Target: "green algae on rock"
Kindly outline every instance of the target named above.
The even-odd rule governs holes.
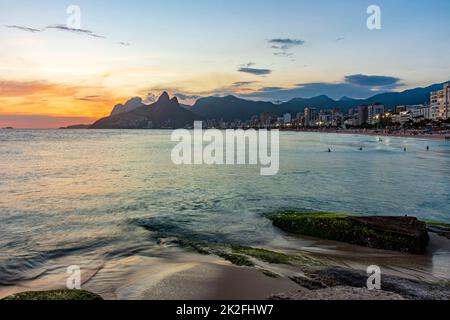
[[[52,290],[48,291],[32,291],[15,294],[7,297],[2,300],[44,300],[42,301],[51,300],[57,300],[61,301],[68,300],[103,300],[101,296],[91,292],[83,290]]]
[[[183,247],[192,249],[201,254],[209,254],[218,256],[238,266],[243,266],[254,267],[257,262],[259,261],[272,264],[288,264],[312,266],[320,265],[320,263],[314,259],[306,256],[297,254],[293,255],[273,251],[265,249],[249,247],[238,245],[234,245],[223,243],[212,243],[203,241],[181,240],[182,239],[176,241]]]
[[[292,211],[287,211],[269,216],[275,226],[285,231],[293,233],[349,243],[373,248],[391,250],[415,254],[422,254],[426,252],[426,248],[429,242],[429,238],[426,227],[426,224],[413,217],[393,217],[383,216],[359,217],[347,215],[328,213],[304,213]]]

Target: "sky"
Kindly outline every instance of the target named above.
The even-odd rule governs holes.
[[[164,90],[186,103],[192,103],[199,97],[230,94],[249,99],[275,101],[284,101],[297,97],[309,97],[326,94],[335,99],[343,97],[364,98],[384,91],[400,91],[450,80],[450,25],[448,21],[450,1],[446,0],[369,0],[317,0],[313,1],[291,0],[143,0],[113,1],[97,0],[68,1],[54,0],[0,0],[0,126],[43,128],[90,122],[108,115],[115,104],[125,102],[133,96],[139,96],[149,103]],[[369,5],[378,5],[381,13],[381,29],[371,30],[367,27]],[[79,20],[68,8],[74,5],[80,9]]]

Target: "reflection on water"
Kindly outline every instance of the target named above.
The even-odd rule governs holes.
[[[380,141],[377,137],[307,133],[282,133],[280,147],[280,174],[270,177],[261,177],[257,166],[174,166],[170,160],[171,144],[169,131],[3,130],[0,134],[0,264],[0,285],[12,284],[25,279],[33,279],[60,269],[69,262],[96,270],[107,261],[130,257],[141,251],[153,257],[165,254],[155,246],[144,226],[167,235],[181,236],[257,245],[268,245],[281,236],[262,215],[285,207],[308,211],[324,211],[373,215],[415,215],[423,219],[450,222],[450,146],[449,142],[387,137]]]

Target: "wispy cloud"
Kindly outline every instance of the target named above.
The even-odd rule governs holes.
[[[25,26],[13,25],[4,25],[6,28],[17,29],[22,31],[34,33],[40,32],[44,31],[42,29],[38,29],[30,27]]]
[[[198,95],[194,95],[186,94],[178,92],[179,93],[175,93],[174,95],[181,100],[196,100],[202,97],[203,96]]]
[[[83,101],[97,101],[103,98],[103,96],[99,95],[87,95],[89,96],[84,96],[75,98],[75,99]]]
[[[294,54],[290,51],[295,47],[301,46],[305,44],[305,40],[286,38],[273,38],[275,39],[271,39],[267,40],[267,41],[270,46],[270,48],[275,50],[274,55],[282,57],[291,58],[292,60],[293,55]]]
[[[77,29],[68,27],[64,25],[56,24],[58,25],[54,25],[48,26],[44,29],[54,29],[73,33],[86,35],[97,38],[106,38],[106,36],[100,35],[97,34],[90,30],[84,29]]]
[[[232,87],[239,87],[251,85],[257,83],[256,81],[240,81],[238,82],[234,82],[232,85]]]
[[[13,25],[4,25],[4,27],[12,29],[16,29],[21,31],[33,33],[43,32],[47,30],[57,30],[61,31],[74,33],[76,34],[85,35],[96,38],[102,38],[104,39],[108,37],[98,34],[91,30],[83,29],[71,28],[65,25],[59,24],[54,25],[50,25],[45,27],[46,28],[39,29],[27,26]],[[132,45],[128,42],[122,41],[117,43],[123,46],[128,46]]]

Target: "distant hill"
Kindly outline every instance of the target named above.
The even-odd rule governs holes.
[[[255,115],[259,115],[264,112],[274,113],[278,112],[276,105],[269,102],[262,102],[240,99],[232,95],[224,97],[213,97],[201,98],[192,106],[191,110],[195,113],[206,119],[222,119],[226,121],[232,121],[237,119],[244,120],[248,120]]]
[[[177,128],[192,127],[195,120],[201,120],[201,117],[186,109],[181,107],[176,97],[170,99],[169,95],[165,92],[159,97],[158,101],[150,105],[146,105],[142,104],[130,111],[119,113],[99,120],[90,127],[92,129],[137,129],[152,128],[156,129],[163,128]]]
[[[393,108],[398,105],[407,105],[429,103],[430,92],[442,89],[443,83],[441,84],[436,84],[423,88],[412,89],[401,92],[394,92],[377,94],[367,99],[353,99],[348,97],[344,97],[338,100],[331,99],[329,96],[323,95],[311,98],[295,98],[287,102],[279,104],[274,104],[270,102],[253,101],[238,98],[233,96],[201,98],[194,104],[190,110],[206,119],[222,119],[228,121],[239,119],[244,121],[252,118],[250,117],[266,112],[276,115],[281,115],[284,113],[290,113],[295,114],[299,112],[303,112],[306,107],[314,107],[320,109],[329,109],[338,108],[345,112],[352,108],[365,104],[382,103],[388,108]]]
[[[134,97],[126,102],[125,105],[121,104],[116,105],[113,109],[111,113],[111,117],[112,116],[131,111],[140,107],[143,105],[142,99],[139,97]]]

